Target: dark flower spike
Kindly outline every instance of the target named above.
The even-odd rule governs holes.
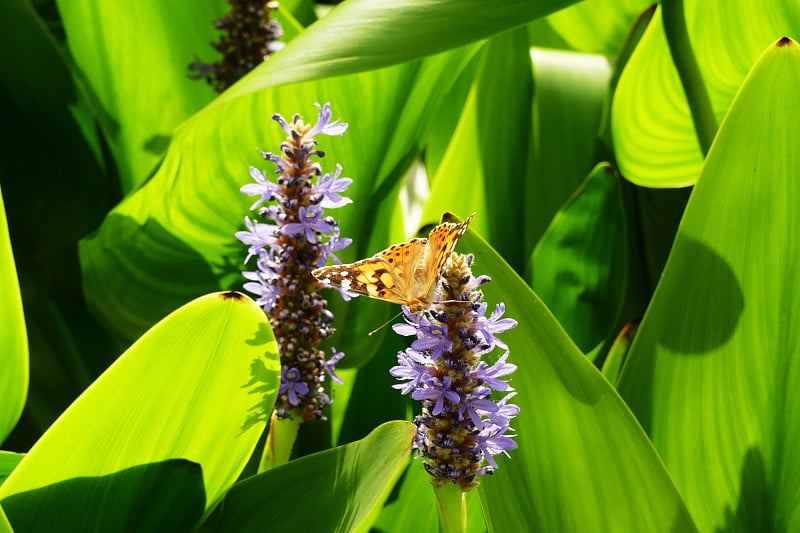
[[[419,430],[413,445],[424,459],[425,470],[432,476],[432,483],[438,487],[451,483],[458,484],[464,492],[478,485],[480,476],[493,473],[498,466],[494,456],[517,448],[510,425],[511,421],[519,412],[519,407],[508,402],[516,393],[511,392],[498,401],[491,400],[492,391],[513,391],[504,378],[514,372],[517,366],[507,362],[508,346],[496,336],[516,326],[515,319],[502,318],[506,307],[499,303],[489,318],[485,316],[488,308],[479,287],[490,280],[487,276],[473,277],[471,270],[473,256],[453,253],[442,270],[438,287],[438,299],[424,313],[412,314],[404,307],[404,323],[394,324],[393,329],[401,335],[417,337],[407,350],[398,354],[398,365],[389,370],[401,383],[393,386],[422,403],[422,413],[414,420]],[[491,365],[480,358],[499,346],[507,351]]]
[[[280,7],[277,1],[251,0],[228,0],[231,7],[230,11],[222,18],[215,22],[215,27],[224,32],[219,41],[212,46],[224,56],[218,63],[206,64],[197,57],[189,67],[190,72],[189,77],[193,79],[205,78],[220,94],[247,73],[286,45],[279,40],[283,35],[283,30],[279,22],[273,18],[273,13]]]
[[[338,261],[333,254],[350,244],[351,239],[341,238],[338,222],[324,213],[326,209],[347,205],[350,201],[339,194],[348,188],[353,180],[340,177],[343,168],[337,164],[334,174],[323,174],[319,163],[311,160],[320,156],[315,135],[342,135],[348,124],[331,122],[330,103],[323,106],[316,104],[320,111],[316,125],[306,126],[298,114],[290,125],[279,115],[272,116],[288,134],[281,146],[281,155],[263,151],[262,156],[276,165],[277,175],[275,182],[270,181],[261,170],[251,167],[250,174],[255,182],[241,187],[241,193],[259,198],[250,208],[258,211],[258,216],[271,222],[260,222],[245,218],[246,231],[237,232],[236,237],[249,248],[245,263],[255,257],[257,270],[244,272],[246,290],[257,297],[257,302],[268,315],[279,346],[282,368],[282,382],[275,408],[278,417],[285,418],[297,415],[303,420],[324,418],[322,409],[331,403],[323,384],[326,378],[341,384],[341,380],[335,373],[335,366],[345,354],[336,351],[329,360],[318,346],[335,331],[332,327],[333,315],[328,311],[326,301],[316,293],[319,284],[310,271],[326,263],[329,256]]]

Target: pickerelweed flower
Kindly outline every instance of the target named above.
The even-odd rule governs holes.
[[[417,337],[406,351],[398,353],[398,365],[391,369],[391,374],[403,383],[393,386],[422,403],[422,413],[413,420],[419,429],[413,446],[424,459],[424,465],[436,486],[457,482],[465,492],[477,486],[479,476],[492,473],[498,466],[493,456],[517,448],[510,422],[519,412],[518,406],[508,403],[515,393],[504,378],[516,370],[516,366],[508,362],[508,346],[495,336],[516,326],[516,320],[502,317],[506,307],[500,303],[489,317],[485,316],[487,309],[480,286],[491,279],[487,276],[473,277],[471,270],[473,256],[453,253],[443,268],[438,288],[438,299],[425,313],[414,315],[404,306],[405,323],[392,326],[398,334]],[[480,359],[496,347],[507,350],[491,365]],[[492,391],[509,391],[499,402],[491,399]]]
[[[313,269],[324,265],[329,256],[338,261],[333,253],[351,244],[351,239],[341,238],[337,221],[325,214],[325,209],[349,204],[350,200],[340,195],[353,181],[348,178],[341,178],[341,166],[337,165],[335,173],[324,174],[319,163],[311,159],[324,157],[324,153],[317,149],[316,135],[342,135],[349,125],[331,120],[330,104],[318,105],[320,111],[317,124],[307,126],[297,114],[290,125],[281,115],[272,115],[288,135],[281,145],[281,155],[265,152],[262,157],[276,164],[278,178],[273,183],[258,169],[251,167],[250,173],[255,182],[241,187],[243,194],[259,197],[250,210],[257,210],[259,219],[269,219],[271,223],[255,221],[245,217],[246,231],[237,232],[236,237],[249,248],[246,263],[255,256],[257,270],[244,272],[246,290],[257,297],[257,302],[268,315],[279,346],[282,367],[279,394],[275,408],[278,418],[287,418],[296,414],[303,420],[324,418],[321,410],[332,402],[322,386],[326,376],[337,383],[342,383],[335,373],[336,363],[345,355],[335,350],[329,360],[318,346],[332,334],[333,315],[327,309],[326,300],[317,294],[318,283],[311,273]]]
[[[278,40],[283,36],[283,29],[278,21],[272,15],[280,7],[277,1],[252,0],[228,0],[231,7],[230,11],[215,23],[215,27],[224,33],[213,47],[224,56],[219,62],[211,64],[204,63],[197,56],[189,68],[192,73],[188,76],[193,79],[205,78],[220,94],[226,89],[262,62],[268,59],[271,54],[283,48],[286,44]]]

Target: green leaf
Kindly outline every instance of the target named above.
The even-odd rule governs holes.
[[[691,197],[662,278],[635,339],[620,378],[619,389],[651,437],[701,530],[760,531],[788,531],[800,529],[800,474],[795,448],[800,439],[799,409],[800,355],[796,324],[800,321],[800,269],[800,245],[794,231],[800,226],[800,165],[794,133],[800,121],[796,87],[800,86],[800,46],[785,37],[766,50],[748,75],[722,124]]]
[[[526,260],[559,209],[573,194],[595,165],[599,130],[611,72],[608,60],[602,56],[538,49],[531,51],[534,69],[534,93],[532,123],[527,174],[524,190],[523,229],[522,247]]]
[[[529,278],[532,287],[546,304],[583,353],[587,353],[609,336],[615,336],[613,330],[623,302],[627,272],[625,221],[617,174],[608,163],[596,166],[584,183],[556,216],[532,254]]]
[[[161,158],[175,127],[214,98],[214,91],[205,81],[190,79],[188,67],[196,54],[210,64],[220,56],[210,45],[219,35],[212,22],[225,13],[224,2],[187,3],[146,0],[134,2],[105,2],[101,0],[57,0],[71,54],[92,92],[99,115],[99,121],[109,142],[120,175],[123,191],[131,191],[150,175]]]
[[[679,187],[693,184],[699,175],[703,160],[686,100],[666,42],[659,8],[622,75],[613,103],[612,127],[618,165],[623,175],[632,182],[649,187]],[[734,0],[724,3],[686,0],[685,7],[688,31],[718,122],[722,119],[739,87],[753,64],[765,47],[781,35],[796,35],[800,29],[800,5],[794,2],[787,3],[782,0],[767,0],[755,3],[744,0]]]
[[[363,440],[295,460],[268,472],[245,480],[235,485],[226,496],[218,531],[367,531],[398,477],[406,467],[416,429],[412,423],[395,421],[381,425]],[[304,510],[305,505],[313,506]]]
[[[575,0],[499,0],[489,3],[479,0],[347,0],[296,38],[285,49],[271,57],[270,61],[253,70],[245,79],[247,83],[237,84],[222,96],[220,101],[241,96],[252,90],[252,86],[269,87],[347,74],[394,65],[475,42],[510,29],[572,4]]]
[[[53,531],[68,522],[77,530],[104,530],[103,525],[116,524],[119,516],[149,504],[148,491],[156,491],[159,500],[172,498],[176,505],[188,505],[201,497],[200,513],[211,509],[236,479],[254,449],[276,397],[279,379],[277,346],[262,310],[252,301],[237,293],[218,293],[204,296],[174,312],[134,343],[98,380],[91,385],[36,443],[0,489],[0,499],[13,524],[34,524]],[[76,495],[72,506],[63,506],[57,503],[70,494]],[[180,499],[187,484],[191,487],[186,504]],[[123,508],[118,508],[113,495],[122,495]],[[187,514],[195,507],[182,508]],[[92,498],[78,497],[92,493]],[[192,521],[182,526],[192,528]]]
[[[1,485],[23,458],[24,454],[5,451],[0,451],[0,485]]]
[[[430,199],[424,207],[423,222],[439,222],[443,212],[455,212],[466,218],[472,211],[480,213],[475,222],[476,227],[482,229],[513,264],[522,268],[525,259],[521,253],[518,234],[507,229],[519,223],[519,213],[523,211],[523,197],[517,193],[524,186],[524,176],[519,167],[524,158],[530,122],[530,102],[532,93],[530,57],[526,31],[521,29],[494,37],[485,46],[474,84],[468,97],[455,132],[432,181]]]
[[[342,237],[354,237],[355,244],[337,255],[345,262],[367,253],[366,246],[380,199],[394,186],[416,152],[433,110],[440,106],[455,73],[460,72],[472,57],[472,49],[462,49],[417,63],[352,76],[255,92],[204,110],[179,128],[156,175],[111,212],[97,233],[81,243],[80,250],[87,300],[112,331],[131,340],[168,312],[198,294],[221,288],[242,287],[241,269],[252,270],[254,265],[243,266],[247,248],[233,236],[241,228],[253,199],[238,192],[242,185],[253,182],[248,170],[252,164],[271,176],[276,166],[260,157],[259,149],[278,153],[286,134],[277,123],[268,120],[275,112],[290,118],[297,112],[313,125],[318,113],[313,102],[331,102],[333,117],[351,125],[343,137],[319,136],[320,148],[327,155],[321,163],[324,171],[333,172],[336,161],[343,166],[343,174],[355,180],[347,194],[355,203],[329,213],[341,221]]]
[[[0,532],[5,533],[13,533],[13,528],[12,530],[11,526],[9,522],[1,505],[0,508]]]
[[[544,305],[498,255],[470,231],[459,244],[460,251],[468,250],[475,255],[474,274],[489,274],[493,281],[481,287],[490,308],[500,301],[506,304],[505,316],[517,319],[520,325],[501,336],[510,348],[510,361],[519,366],[510,381],[518,395],[512,400],[522,411],[512,424],[517,431],[519,448],[511,451],[509,459],[498,457],[499,468],[495,474],[482,479],[479,487],[489,531],[694,531],[694,524],[654,449],[623,401],[597,370],[580,352]]]
[[[3,327],[0,336],[0,399],[0,444],[4,441],[19,419],[25,404],[29,381],[28,342],[20,290],[16,272],[16,268],[8,230],[2,193],[0,191],[0,287],[4,287],[0,294],[0,309],[3,309]]]
[[[548,16],[547,20],[556,32],[576,51],[613,56],[619,52],[629,30],[638,16],[652,4],[651,0],[586,0]]]

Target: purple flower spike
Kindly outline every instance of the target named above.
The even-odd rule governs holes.
[[[289,124],[280,114],[272,115],[287,135],[277,153],[262,151],[262,157],[275,165],[277,176],[273,182],[259,169],[251,166],[250,175],[254,182],[241,187],[241,193],[258,198],[250,209],[258,212],[258,219],[245,218],[246,230],[237,232],[236,237],[249,248],[245,263],[256,257],[256,270],[243,272],[245,290],[252,294],[268,316],[278,342],[282,369],[281,393],[274,408],[279,419],[300,416],[302,420],[324,419],[323,408],[332,402],[324,387],[326,377],[339,384],[343,382],[335,372],[335,367],[345,354],[336,351],[329,360],[318,346],[334,333],[333,316],[327,309],[327,301],[316,293],[320,285],[310,272],[326,263],[329,257],[338,262],[335,253],[349,245],[353,240],[341,237],[338,222],[324,210],[347,205],[351,201],[340,194],[352,184],[351,178],[341,178],[342,166],[337,164],[334,173],[324,173],[318,160],[325,155],[317,147],[316,134],[341,135],[348,126],[331,120],[330,103],[320,107],[320,115],[315,127],[307,126],[297,114]]]
[[[419,431],[413,445],[424,459],[424,466],[436,486],[457,482],[464,492],[478,485],[479,476],[493,473],[498,465],[493,456],[517,448],[514,435],[508,434],[510,421],[519,413],[519,406],[508,403],[515,393],[510,393],[498,401],[492,399],[493,391],[513,391],[504,378],[516,370],[517,366],[508,362],[508,350],[492,366],[480,358],[497,347],[509,348],[496,336],[516,326],[517,321],[503,317],[505,306],[499,303],[490,317],[486,318],[487,307],[480,286],[490,281],[488,276],[473,277],[471,268],[474,257],[452,253],[441,271],[437,293],[440,300],[424,312],[412,315],[407,307],[403,307],[404,322],[393,325],[394,332],[404,336],[416,337],[406,351],[398,353],[398,364],[389,372],[402,383],[392,386],[422,403],[422,413],[414,419]]]

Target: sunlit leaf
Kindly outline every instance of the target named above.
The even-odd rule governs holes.
[[[52,425],[0,487],[0,500],[12,523],[24,530],[34,526],[46,529],[102,530],[105,523],[111,530],[126,515],[139,524],[151,523],[151,515],[137,516],[137,509],[148,508],[150,498],[160,504],[152,510],[169,518],[169,499],[185,513],[185,520],[198,520],[204,509],[209,510],[236,479],[256,445],[277,393],[279,368],[275,342],[262,310],[246,297],[236,293],[220,293],[204,296],[174,312],[138,340]]]
[[[665,39],[660,8],[622,74],[614,101],[612,123],[617,161],[623,175],[632,182],[650,187],[678,187],[693,184],[698,177],[703,160],[686,100]],[[768,44],[783,35],[797,35],[800,30],[800,3],[768,0],[756,3],[743,0],[732,0],[724,3],[687,0],[684,2],[689,35],[718,121],[722,119],[743,80],[759,55]]]
[[[547,20],[554,29],[576,51],[612,56],[617,54],[631,26],[640,13],[652,4],[651,0],[586,0],[549,16]]]
[[[505,301],[508,316],[520,321],[516,328],[502,335],[510,350],[509,361],[519,366],[510,381],[517,393],[513,400],[522,410],[512,424],[518,435],[519,448],[511,451],[510,459],[499,457],[499,469],[494,475],[483,478],[480,487],[484,512],[490,531],[694,531],[694,526],[682,501],[650,442],[617,393],[577,348],[541,301],[495,252],[476,236],[467,234],[459,246],[475,254],[474,273],[490,275],[493,281],[482,286],[489,306]]]
[[[0,451],[0,486],[24,457],[24,454],[5,451]]]
[[[519,167],[525,160],[525,149],[529,133],[531,92],[530,59],[526,32],[521,29],[492,38],[485,46],[472,89],[468,97],[455,132],[433,179],[430,197],[423,210],[423,223],[438,223],[444,212],[453,212],[465,217],[474,212],[479,213],[474,222],[506,255],[509,261],[521,268],[524,261],[519,244],[519,234],[507,230],[518,222],[523,209],[522,196],[518,193],[524,187],[524,175]]]
[[[7,225],[2,194],[0,194],[0,287],[4,287],[0,294],[0,307],[3,311],[2,318],[3,327],[0,333],[0,399],[0,444],[4,441],[18,420],[25,403],[28,387],[29,372],[28,355],[28,341],[19,284],[17,279],[16,268]]]
[[[619,389],[651,437],[701,530],[791,531],[800,528],[800,473],[795,451],[800,438],[798,393],[800,345],[794,325],[800,321],[799,289],[800,245],[794,231],[800,226],[800,165],[794,133],[800,120],[796,89],[800,84],[800,48],[795,41],[783,38],[764,52],[742,86],[722,124],[690,200],[664,274],[637,335],[620,378]]]
[[[238,97],[255,87],[268,87],[376,69],[416,59],[469,44],[505,31],[572,4],[575,0],[498,0],[490,3],[480,0],[350,0],[340,4],[332,12],[312,26],[268,62],[253,71],[246,79],[247,83],[234,86],[222,99]]]
[[[196,295],[220,288],[241,288],[246,247],[234,238],[235,231],[243,228],[243,220],[253,199],[238,192],[242,185],[252,182],[248,169],[252,164],[272,177],[275,166],[261,157],[259,150],[278,152],[286,133],[270,117],[277,112],[290,119],[298,112],[312,125],[318,115],[314,102],[330,102],[334,119],[351,124],[342,137],[319,136],[319,148],[327,154],[321,165],[325,171],[334,171],[336,161],[343,166],[343,174],[355,180],[347,195],[354,203],[329,213],[341,221],[342,236],[354,238],[354,245],[338,254],[344,260],[354,260],[367,254],[367,245],[384,182],[394,187],[398,168],[406,169],[433,111],[441,104],[454,72],[460,71],[472,56],[472,51],[465,48],[418,63],[331,80],[277,88],[247,95],[207,109],[179,128],[157,174],[109,214],[97,234],[82,242],[80,249],[87,299],[111,329],[126,338],[134,338],[157,319]]]
[[[534,70],[534,94],[529,154],[524,191],[525,208],[521,212],[523,237],[522,246],[526,261],[558,210],[573,194],[597,162],[596,157],[599,130],[611,72],[608,60],[603,56],[539,49],[535,49],[531,51]]]

